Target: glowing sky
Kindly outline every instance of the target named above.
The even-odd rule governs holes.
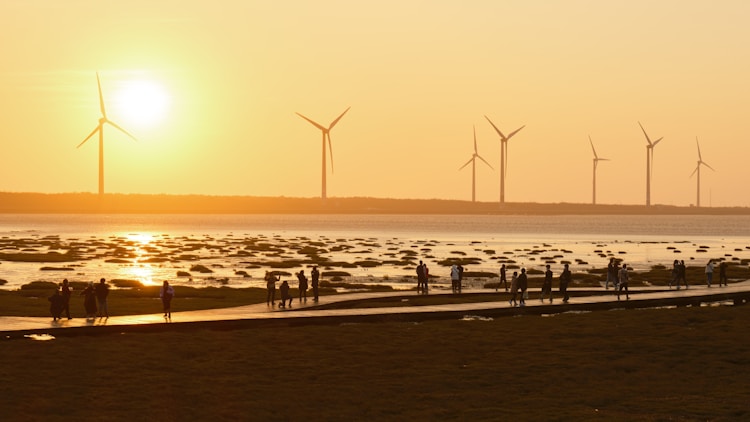
[[[506,202],[591,202],[592,166],[591,135],[599,156],[611,159],[598,165],[598,204],[645,204],[645,139],[638,125],[639,120],[653,139],[665,137],[654,151],[652,204],[690,205],[696,201],[696,136],[700,140],[703,159],[717,171],[702,170],[702,206],[749,206],[750,106],[750,2],[742,0],[706,1],[509,1],[489,0],[459,1],[164,1],[12,0],[0,2],[0,34],[4,40],[0,65],[0,192],[97,192],[97,141],[75,148],[99,123],[96,71],[100,74],[108,116],[138,138],[138,143],[107,127],[105,134],[105,191],[110,192],[312,197],[320,195],[321,132],[294,114],[298,112],[326,125],[351,105],[351,109],[332,131],[334,174],[328,173],[328,196],[471,199],[471,166],[457,171],[473,153],[472,125],[476,125],[479,152],[495,169],[477,165],[477,201],[499,201],[500,140],[482,115],[486,114],[506,133],[526,125],[509,143]],[[162,116],[147,122],[126,109],[122,90],[137,80],[158,85],[169,97]]]

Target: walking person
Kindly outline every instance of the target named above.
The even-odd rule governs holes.
[[[89,282],[87,286],[79,295],[84,296],[84,305],[86,317],[88,319],[92,319],[96,317],[97,309],[96,299],[96,295],[93,282]]]
[[[607,270],[605,286],[605,290],[608,290],[610,282],[614,285],[612,286],[615,287],[616,272],[615,267],[615,258],[610,258],[610,260],[607,266]]]
[[[109,292],[109,287],[106,283],[104,278],[100,278],[100,283],[96,285],[95,290],[98,306],[98,312],[97,316],[109,318],[108,311],[108,305],[107,300]]]
[[[317,266],[313,266],[311,273],[312,286],[314,299],[313,298],[314,302],[318,302],[319,300],[319,278],[320,274]]]
[[[279,279],[267,270],[264,279],[265,279],[267,288],[267,305],[270,305],[271,307],[275,306],[275,289],[276,283]]]
[[[543,302],[545,295],[549,295],[549,303],[553,303],[552,292],[552,284],[553,274],[550,268],[549,263],[546,266],[545,276],[541,290],[540,297],[540,301]]]
[[[569,269],[569,264],[564,264],[564,268],[559,278],[560,282],[559,288],[561,293],[563,296],[563,303],[568,303],[569,299],[568,291],[568,287],[572,279],[572,275]]]
[[[512,275],[511,281],[511,285],[510,290],[511,298],[509,302],[511,306],[517,306],[517,301],[516,301],[518,290],[518,273],[514,271]]]
[[[626,295],[626,300],[629,300],[629,293],[628,284],[629,278],[628,274],[627,265],[623,263],[622,267],[620,271],[619,280],[619,284],[617,292],[617,297],[620,301],[620,293],[624,288]]]
[[[70,298],[72,294],[72,290],[67,279],[64,279],[62,283],[61,294],[63,301],[63,310],[68,320],[72,319],[70,312]]]
[[[304,270],[300,270],[300,271],[297,275],[298,280],[299,302],[302,303],[304,296],[304,303],[307,299],[308,279],[304,274]]]
[[[164,315],[165,318],[171,318],[171,302],[173,298],[175,293],[173,288],[166,279],[160,290],[160,298],[162,302]]]
[[[719,284],[721,288],[722,282],[724,286],[728,286],[727,284],[727,280],[726,269],[727,265],[726,262],[722,261],[719,265]]]
[[[681,260],[679,266],[679,277],[685,287],[685,289],[688,289],[688,284],[686,280],[686,266],[684,260]],[[679,290],[679,281],[677,287]]]
[[[499,272],[500,276],[500,281],[498,285],[502,284],[503,285],[506,292],[508,292],[508,287],[506,275],[506,268],[505,264],[502,264]]]
[[[713,260],[709,260],[705,268],[705,270],[707,285],[710,289],[712,283],[713,273],[713,266],[714,268]]]
[[[525,300],[528,296],[527,290],[528,288],[528,281],[526,272],[526,268],[521,268],[521,273],[518,277],[518,288],[520,291],[520,306],[525,306]]]

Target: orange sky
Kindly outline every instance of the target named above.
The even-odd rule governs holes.
[[[388,1],[127,1],[0,1],[0,33],[4,42],[0,64],[0,192],[97,192],[97,139],[75,149],[98,123],[99,110],[95,71],[99,71],[109,118],[139,138],[137,143],[107,127],[105,134],[105,191],[121,193],[157,193],[312,197],[320,195],[321,132],[294,114],[301,113],[325,125],[352,106],[332,132],[335,173],[328,173],[328,196],[471,199],[471,166],[458,171],[473,153],[472,125],[476,125],[479,152],[495,169],[477,165],[477,201],[499,201],[500,142],[483,114],[507,132],[526,125],[509,143],[506,202],[591,202],[592,173],[591,136],[601,157],[612,159],[599,165],[597,203],[645,204],[645,140],[638,126],[639,120],[653,139],[665,138],[656,148],[651,197],[654,204],[689,205],[696,201],[696,136],[700,139],[703,159],[717,171],[702,170],[702,206],[749,206],[750,100],[750,1],[705,1]],[[122,89],[135,79],[159,84],[170,98],[166,115],[149,125],[133,116],[122,102]]]

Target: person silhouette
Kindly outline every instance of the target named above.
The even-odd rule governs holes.
[[[304,298],[305,303],[307,299],[308,279],[304,274],[304,270],[300,270],[297,275],[298,281],[299,301],[301,304]]]
[[[623,263],[620,271],[619,282],[619,286],[617,292],[617,297],[620,301],[620,293],[624,288],[626,295],[626,299],[629,300],[629,294],[628,283],[629,279],[627,265]]]
[[[719,265],[719,284],[721,288],[722,282],[724,286],[728,286],[727,284],[727,280],[726,269],[727,265],[726,262],[722,261]]]
[[[276,283],[279,279],[267,270],[264,278],[266,282],[267,292],[267,305],[274,306],[275,304],[275,289]]]
[[[72,290],[67,279],[63,279],[61,290],[61,295],[63,299],[63,309],[68,320],[72,319],[70,312],[70,306],[69,308],[70,298],[72,294]]]
[[[313,266],[311,273],[312,286],[314,298],[314,302],[318,302],[319,300],[319,278],[320,274],[317,266]]]
[[[521,273],[518,277],[518,288],[520,291],[520,306],[525,306],[525,299],[527,294],[528,282],[527,276],[525,268],[521,268]]]
[[[511,298],[509,302],[511,306],[517,306],[517,299],[516,301],[518,290],[519,285],[518,280],[518,274],[515,270],[512,275],[511,281],[511,285],[510,290]]]
[[[171,318],[171,302],[173,298],[175,293],[173,288],[166,279],[160,290],[160,298],[162,302],[163,306],[164,318]]]
[[[89,282],[87,286],[79,295],[84,296],[84,306],[87,319],[95,318],[97,311],[96,296],[93,282]]]
[[[563,303],[568,303],[569,299],[568,288],[569,285],[572,280],[572,275],[569,269],[569,264],[566,263],[562,272],[559,278],[560,282],[559,289],[563,296]]]
[[[292,299],[290,296],[289,292],[290,288],[287,281],[285,279],[281,284],[279,289],[280,291],[281,297],[281,301],[279,305],[280,308],[285,308],[287,299],[289,303],[289,307],[291,307]]]
[[[551,304],[553,300],[552,295],[552,284],[553,274],[550,268],[549,263],[546,266],[545,276],[541,290],[540,297],[540,301],[543,302],[545,295],[549,295],[549,301]]]
[[[59,289],[55,288],[54,294],[47,299],[50,303],[50,312],[53,317],[53,321],[56,321],[61,318],[61,314],[63,309],[64,303],[64,299],[61,295]]]
[[[499,272],[500,276],[500,281],[498,285],[502,284],[503,285],[506,292],[508,292],[508,288],[506,274],[506,268],[505,264],[502,264]]]
[[[100,283],[95,286],[95,292],[98,304],[98,316],[108,318],[108,305],[107,300],[109,292],[109,287],[106,283],[104,278],[100,278]]]

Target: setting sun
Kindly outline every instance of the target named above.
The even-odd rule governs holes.
[[[157,125],[163,120],[168,111],[170,103],[170,99],[168,94],[164,87],[155,81],[142,79],[135,79],[124,82],[119,90],[115,93],[114,106],[117,110],[117,115],[122,116],[123,120],[131,124],[146,127]]]

